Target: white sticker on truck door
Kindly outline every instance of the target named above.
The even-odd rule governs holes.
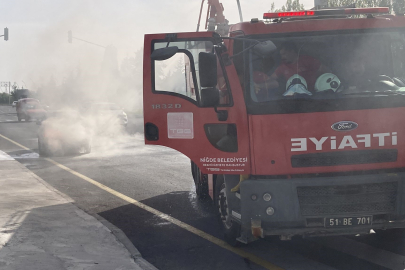
[[[180,112],[178,113],[167,113],[168,136],[169,139],[193,139],[194,137],[193,120],[193,113],[189,112]]]

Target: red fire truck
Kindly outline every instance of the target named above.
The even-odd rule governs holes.
[[[312,236],[350,234],[366,234],[375,230],[405,227],[405,126],[403,122],[405,111],[405,16],[390,15],[387,8],[341,8],[273,13],[265,13],[263,20],[256,19],[231,25],[227,35],[220,35],[214,31],[146,35],[144,45],[144,115],[146,144],[167,146],[180,152],[190,158],[198,198],[211,197],[218,209],[228,243],[247,243],[261,237],[277,235],[286,240],[295,235]]]

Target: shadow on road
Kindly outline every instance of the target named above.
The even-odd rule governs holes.
[[[263,269],[255,265],[248,263],[242,258],[212,243],[134,205],[131,204],[98,213],[98,214],[122,230],[126,235],[139,250],[144,258],[160,269]],[[222,239],[222,233],[220,229],[213,205],[210,201],[202,202],[198,201],[193,193],[187,192],[174,192],[154,197],[141,202],[216,237]]]

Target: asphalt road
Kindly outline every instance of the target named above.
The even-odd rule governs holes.
[[[40,157],[37,153],[37,126],[35,122],[18,122],[15,115],[15,109],[7,106],[0,106],[0,134],[5,136],[31,149],[31,151],[25,150],[0,137],[0,149],[10,155],[54,187],[74,200],[76,205],[88,213],[101,216],[122,230],[139,250],[145,259],[160,269],[264,269],[263,267],[178,226],[156,215],[142,209],[93,185]],[[200,203],[196,198],[188,158],[169,148],[144,145],[142,131],[142,121],[140,117],[133,116],[129,118],[128,134],[100,138],[94,141],[91,154],[51,158],[57,162],[125,195],[217,238],[223,238],[211,202]],[[365,236],[315,238],[305,239],[297,237],[290,241],[281,241],[275,237],[260,240],[239,248],[283,269],[343,269],[362,269],[366,270],[381,269],[405,269],[405,231],[393,230]]]

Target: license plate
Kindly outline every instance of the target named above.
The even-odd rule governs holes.
[[[364,216],[360,217],[343,217],[329,218],[325,218],[325,227],[345,227],[356,226],[371,225],[372,223],[372,216]]]

